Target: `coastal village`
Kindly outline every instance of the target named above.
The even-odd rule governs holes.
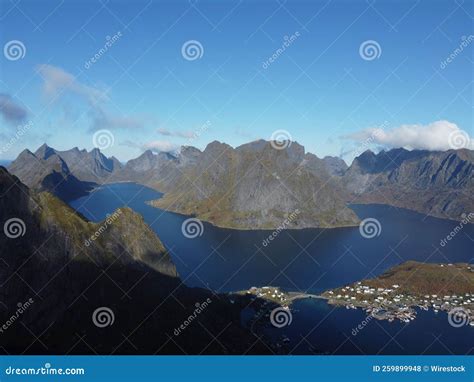
[[[253,301],[264,301],[263,305],[258,307],[258,318],[267,317],[272,306],[280,306],[287,310],[295,300],[306,298],[319,298],[328,300],[329,305],[343,306],[347,309],[362,309],[368,314],[379,320],[386,320],[390,322],[397,320],[407,323],[415,319],[417,315],[417,308],[426,311],[431,309],[436,313],[441,311],[446,313],[455,312],[457,319],[474,328],[474,283],[470,283],[474,275],[474,267],[468,264],[429,264],[414,263],[400,266],[397,273],[391,273],[389,278],[385,274],[378,278],[357,282],[351,285],[327,291],[320,295],[310,294],[302,292],[286,292],[277,287],[272,286],[252,287],[248,290],[239,292],[238,294],[250,296]],[[453,291],[457,288],[460,292],[440,293],[426,292],[426,286],[417,285],[417,277],[427,279],[425,272],[429,271],[432,277],[440,277],[450,275],[454,272],[462,272],[457,276],[464,281],[468,279],[467,286],[471,287],[470,292],[466,292],[466,284],[462,285],[460,280],[453,280],[450,285]],[[414,264],[419,267],[417,276],[409,278],[402,273]],[[394,275],[402,276],[397,283],[387,283],[392,278],[397,279]]]
[[[395,284],[390,288],[379,288],[375,289],[358,282],[355,287],[350,287],[342,288],[336,291],[327,291],[329,302],[336,305],[345,305],[347,309],[363,308],[369,314],[378,319],[392,321],[396,319],[405,322],[409,322],[416,318],[416,307],[425,310],[432,308],[435,313],[442,311],[448,312],[455,308],[462,308],[467,313],[470,326],[474,326],[474,295],[467,293],[464,295],[453,295],[439,296],[435,294],[421,296],[413,296],[395,292],[400,286]]]
[[[474,266],[470,264],[430,264],[410,261],[390,269],[378,277],[361,281],[345,286],[326,291],[321,294],[312,294],[304,292],[287,292],[276,286],[251,287],[247,290],[236,292],[229,296],[231,303],[240,305],[242,310],[247,310],[248,314],[243,322],[254,334],[261,336],[267,328],[274,326],[280,328],[291,324],[291,304],[297,300],[310,298],[326,300],[329,304],[350,309],[362,309],[370,316],[378,320],[408,323],[415,320],[420,310],[426,311],[431,310],[436,314],[442,312],[447,316],[446,324],[457,328],[463,326],[474,329]],[[277,331],[264,333],[269,336],[269,345],[276,354],[286,354],[292,342],[285,331]],[[279,326],[272,322],[272,314],[276,311],[283,312],[287,320]],[[312,346],[308,349],[314,354],[321,354],[321,350]]]
[[[387,320],[391,322],[395,320],[399,320],[406,323],[415,319],[417,314],[416,307],[426,311],[431,309],[436,313],[443,311],[448,313],[455,312],[458,320],[464,320],[466,324],[474,327],[474,284],[472,292],[441,294],[428,293],[424,294],[408,291],[411,285],[393,284],[389,286],[376,286],[378,279],[364,281],[325,292],[323,296],[327,298],[330,304],[344,306],[348,309],[353,309],[362,308],[370,315],[379,320]],[[463,270],[474,274],[474,270],[471,266],[466,265]],[[451,264],[440,264],[440,268],[454,266]]]

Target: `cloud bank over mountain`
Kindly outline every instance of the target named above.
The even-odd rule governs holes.
[[[385,148],[397,148],[402,147],[409,150],[419,149],[433,151],[443,151],[453,149],[459,149],[463,148],[474,149],[474,141],[467,132],[461,129],[454,123],[444,120],[440,120],[426,125],[418,124],[408,124],[387,130],[380,128],[370,128],[351,134],[341,137],[347,139],[368,145],[381,146]]]

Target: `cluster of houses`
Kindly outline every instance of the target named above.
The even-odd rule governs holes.
[[[287,295],[280,290],[279,288],[267,286],[261,287],[251,287],[247,292],[247,294],[251,294],[261,298],[273,301],[281,305],[285,305],[287,301]]]
[[[416,317],[416,311],[412,308],[417,307],[427,311],[431,307],[435,313],[439,311],[450,311],[455,308],[462,308],[468,317],[469,325],[474,326],[474,293],[467,293],[459,295],[449,295],[439,296],[435,294],[420,296],[414,296],[405,294],[397,291],[400,287],[400,285],[395,284],[387,288],[376,288],[368,286],[359,282],[354,285],[328,292],[328,296],[333,302],[345,305],[347,309],[360,307],[366,310],[366,312],[379,319],[386,319],[390,321],[398,319],[404,322],[409,322]]]

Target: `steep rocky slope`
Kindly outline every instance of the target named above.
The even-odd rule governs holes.
[[[260,140],[235,148],[216,141],[209,144],[195,162],[181,169],[178,180],[172,185],[168,185],[164,198],[153,202],[154,206],[182,213],[196,216],[219,226],[246,229],[270,229],[278,227],[291,215],[295,216],[286,228],[329,227],[356,225],[358,220],[354,213],[346,207],[337,188],[333,187],[330,176],[325,169],[325,163],[312,154],[305,154],[304,147],[295,142],[283,150],[274,149],[270,142]]]
[[[410,209],[441,218],[459,219],[462,214],[468,214],[474,210],[474,151],[465,149],[457,150],[450,150],[445,152],[409,151],[402,149],[395,149],[387,152],[383,151],[377,154],[367,151],[355,159],[342,178],[342,184],[350,194],[349,201],[363,203],[376,203],[387,204]]]
[[[146,185],[163,192],[169,190],[175,185],[185,168],[195,165],[201,155],[201,151],[196,148],[189,146],[183,146],[178,154],[162,153],[155,154],[151,150],[147,150],[137,158],[128,161],[124,167],[112,175],[111,181],[131,181]]]
[[[56,151],[56,154],[64,160],[73,174],[80,180],[89,182],[102,183],[108,180],[111,175],[122,168],[122,164],[114,157],[107,158],[101,153],[99,149],[95,148],[88,152],[85,150],[80,150],[75,146],[73,149],[65,151]]]
[[[329,156],[325,156],[322,160],[325,165],[326,171],[332,176],[340,176],[344,175],[344,174],[348,168],[348,167],[344,160],[340,158],[336,157]]]
[[[34,193],[0,166],[0,220],[2,227],[0,238],[0,322],[7,323],[2,329],[1,351],[12,354],[156,354],[243,353],[247,351],[265,353],[265,346],[261,343],[251,348],[257,339],[240,326],[240,314],[225,296],[215,295],[206,290],[186,288],[180,281],[170,257],[159,240],[139,215],[126,208],[116,211],[104,221],[96,224],[89,222],[49,193]],[[206,306],[178,336],[174,331],[205,302]],[[101,326],[96,310],[107,312],[109,325]]]

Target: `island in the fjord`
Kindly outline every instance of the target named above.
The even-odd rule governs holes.
[[[425,310],[431,309],[435,312],[442,311],[456,315],[467,324],[474,326],[474,265],[465,263],[451,264],[434,264],[408,261],[387,271],[378,277],[357,282],[353,284],[327,291],[322,295],[332,305],[355,309],[362,308],[369,314],[378,319],[392,321],[397,319],[407,323],[416,317],[416,307]]]
[[[343,192],[329,174],[325,161],[305,152],[304,147],[295,142],[283,150],[275,149],[271,143],[262,140],[249,143],[235,148],[219,142],[211,142],[199,156],[195,164],[182,169],[182,173],[174,184],[168,188],[163,198],[152,202],[153,206],[187,215],[191,215],[221,227],[241,229],[276,229],[287,219],[286,229],[322,227],[358,226],[359,220],[353,211],[346,206]]]

